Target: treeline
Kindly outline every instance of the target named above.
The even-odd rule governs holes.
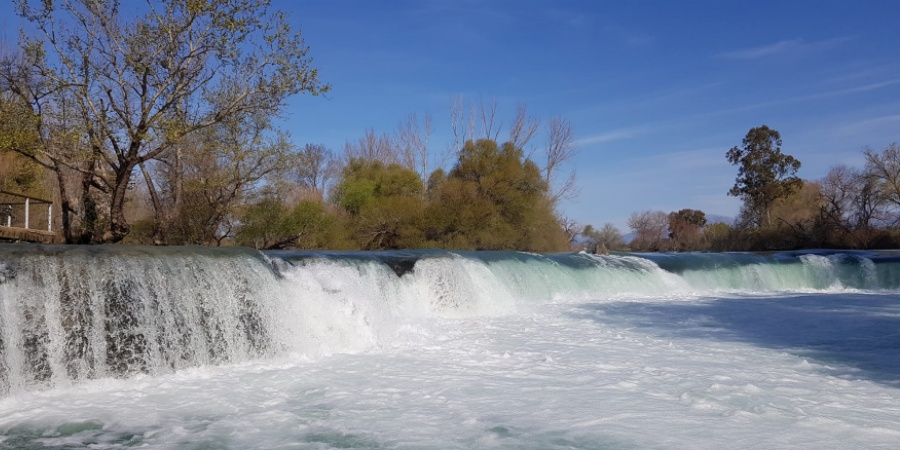
[[[437,168],[424,183],[415,171],[398,163],[385,163],[377,159],[352,158],[344,167],[326,202],[316,198],[301,199],[298,203],[287,201],[275,192],[265,193],[261,201],[248,206],[235,238],[239,244],[264,248],[398,249],[409,248],[433,248],[556,251],[568,250],[569,240],[556,217],[546,181],[537,165],[524,157],[522,149],[509,142],[500,145],[488,138],[465,143],[452,170],[445,172]]]
[[[729,194],[741,198],[743,203],[739,218],[730,223],[715,221],[709,224],[704,211],[685,209],[673,212],[649,211],[634,212],[627,221],[634,237],[627,246],[618,230],[608,223],[600,231],[588,226],[583,232],[585,247],[593,251],[616,250],[652,251],[761,251],[818,248],[873,249],[900,247],[900,146],[893,144],[879,151],[871,149],[863,150],[865,165],[859,169],[843,165],[833,166],[826,176],[818,180],[803,180],[795,176],[801,162],[781,152],[782,141],[779,133],[764,125],[750,130],[741,146],[730,149],[725,156],[738,167],[738,176]]]
[[[0,189],[56,200],[60,208],[53,216],[67,243],[87,244],[125,242],[151,244],[249,245],[261,248],[383,249],[433,247],[472,249],[567,250],[570,238],[555,211],[556,202],[575,194],[574,171],[561,178],[561,166],[574,155],[572,128],[560,117],[542,124],[520,106],[508,129],[508,142],[501,142],[496,103],[454,101],[450,113],[454,142],[438,153],[429,144],[432,117],[411,115],[395,132],[379,134],[372,129],[338,153],[321,145],[297,146],[271,122],[292,95],[325,93],[331,86],[320,81],[303,39],[266,0],[151,1],[124,12],[117,1],[76,0],[60,3],[23,0],[17,12],[30,25],[15,49],[4,49],[0,59]],[[545,147],[526,146],[537,134],[546,138]]]

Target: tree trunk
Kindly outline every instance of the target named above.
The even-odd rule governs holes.
[[[165,219],[163,215],[163,209],[160,198],[150,175],[143,162],[140,162],[139,166],[146,183],[151,199],[154,211],[154,218],[153,223],[152,238],[154,245],[165,245],[165,233],[163,229],[163,224],[165,223]]]
[[[126,195],[132,172],[136,166],[136,162],[129,162],[120,167],[116,174],[115,183],[111,192],[109,215],[109,225],[107,230],[103,236],[103,242],[115,243],[121,241],[128,233],[130,229],[124,214],[124,207],[126,199]]]
[[[60,217],[62,233],[66,244],[74,244],[75,240],[72,229],[71,218],[71,214],[72,210],[71,203],[66,185],[62,166],[56,165],[53,169],[57,179],[60,202]]]
[[[96,201],[94,199],[91,190],[92,175],[88,172],[82,173],[81,192],[81,227],[77,243],[82,244],[87,244],[94,243],[97,235],[97,231],[96,227],[98,218]]]

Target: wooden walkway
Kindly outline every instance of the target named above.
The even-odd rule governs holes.
[[[60,243],[60,238],[55,232],[42,230],[28,229],[16,227],[12,227],[0,226],[0,241],[28,242],[52,244],[51,243]]]
[[[53,202],[48,200],[6,191],[0,191],[0,241],[48,243],[56,243],[61,242],[60,236],[53,231]],[[41,205],[46,206],[46,210],[42,212],[39,208],[32,209],[32,205],[36,206]],[[32,227],[39,222],[44,225],[41,229]]]

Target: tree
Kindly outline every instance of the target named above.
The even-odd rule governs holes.
[[[721,222],[714,222],[706,225],[703,233],[709,249],[716,251],[730,251],[737,250],[736,245],[732,236],[734,231],[727,223]]]
[[[376,160],[354,159],[345,167],[341,179],[334,189],[332,200],[350,214],[349,227],[357,241],[360,248],[372,250],[419,247],[424,239],[420,221],[424,211],[424,184],[416,172],[397,164],[386,165]]]
[[[124,16],[118,0],[64,0],[59,2],[18,0],[19,14],[43,33],[40,41],[22,37],[21,45],[27,55],[28,70],[47,87],[37,97],[26,83],[5,76],[18,94],[43,121],[44,112],[68,104],[80,122],[84,151],[77,158],[42,147],[30,157],[52,170],[63,166],[84,175],[85,195],[80,199],[83,209],[91,209],[89,203],[98,201],[93,192],[99,192],[106,211],[102,230],[88,230],[86,240],[119,242],[130,231],[124,212],[127,191],[133,184],[132,176],[140,166],[173,150],[186,136],[214,125],[259,113],[278,114],[288,96],[304,92],[317,94],[329,88],[319,82],[317,71],[309,66],[308,48],[299,34],[293,32],[281,13],[269,11],[269,0],[149,1],[136,16]],[[156,195],[152,201],[157,212],[165,207]]]
[[[540,121],[534,117],[528,116],[526,103],[519,103],[517,106],[516,115],[510,127],[509,136],[509,142],[516,147],[524,150],[525,146],[529,143],[539,129]]]
[[[239,244],[265,249],[283,249],[287,248],[306,249],[335,249],[347,247],[343,236],[344,228],[338,216],[328,209],[323,202],[316,200],[302,200],[293,208],[288,207],[275,196],[265,196],[262,200],[248,207],[236,236]]]
[[[827,227],[833,231],[838,230],[843,233],[849,233],[852,227],[849,217],[853,208],[855,193],[859,176],[858,171],[845,165],[838,165],[832,167],[827,175],[820,180],[822,199],[821,215]]]
[[[268,135],[271,128],[269,118],[257,114],[237,122],[225,122],[203,129],[184,139],[175,151],[163,156],[156,161],[158,183],[154,184],[148,170],[144,172],[147,184],[158,188],[159,193],[151,191],[151,195],[163,195],[155,201],[162,205],[166,213],[155,217],[154,241],[158,243],[181,244],[221,244],[224,239],[231,237],[235,225],[237,208],[252,197],[265,178],[279,177],[289,169],[293,146],[284,134]]]
[[[884,202],[893,208],[888,221],[894,225],[900,224],[900,207],[900,145],[893,143],[880,152],[868,148],[864,152],[866,163],[866,172],[873,180],[881,198]]]
[[[621,233],[612,223],[605,223],[601,229],[597,230],[591,225],[585,226],[581,233],[587,240],[586,247],[589,252],[603,254],[609,251],[621,251],[626,250],[627,246]]]
[[[446,177],[433,175],[429,180],[431,204],[427,213],[427,239],[447,247],[492,250],[560,251],[568,249],[568,240],[554,213],[552,204],[547,195],[547,186],[538,166],[524,156],[522,150],[509,142],[499,145],[494,140],[480,139],[476,141],[467,141],[461,151],[456,165]]]
[[[359,138],[356,143],[346,142],[344,149],[344,162],[348,162],[352,160],[360,160],[377,161],[387,165],[394,164],[399,164],[401,161],[400,149],[389,134],[385,133],[377,135],[374,129],[369,128],[365,132],[363,137]]]
[[[763,125],[749,131],[743,141],[742,147],[733,147],[726,154],[728,162],[739,167],[735,184],[727,194],[742,198],[744,204],[742,213],[744,223],[754,226],[766,227],[772,224],[770,209],[775,200],[789,195],[802,186],[802,180],[794,175],[802,164],[790,155],[786,155],[781,152],[782,141],[779,132]]]
[[[39,140],[32,122],[34,118],[27,106],[23,105],[8,95],[0,95],[0,189],[40,197],[46,197],[44,182],[45,180],[44,168],[22,155],[23,152],[28,152],[37,145]]]
[[[635,236],[631,243],[632,250],[641,251],[659,251],[664,250],[664,244],[669,215],[662,211],[658,211],[646,210],[647,211],[636,212],[631,214],[628,221],[628,225],[634,232]]]
[[[320,196],[325,193],[332,179],[339,174],[338,163],[334,156],[332,150],[320,144],[306,144],[296,155],[295,165],[296,169],[294,174],[297,182],[303,186],[314,191]]]
[[[544,167],[545,181],[551,189],[550,199],[555,203],[561,199],[571,199],[578,195],[578,190],[575,184],[576,173],[573,169],[562,183],[557,183],[555,177],[559,166],[571,160],[576,154],[577,150],[574,144],[574,133],[569,122],[560,116],[549,120],[546,153],[546,163]]]
[[[702,231],[706,224],[707,220],[704,212],[699,210],[687,209],[683,209],[676,212],[669,213],[668,222],[669,236],[672,241],[673,250],[680,251],[692,251],[701,249],[703,237]]]
[[[40,63],[46,57],[42,45],[25,45],[18,53],[4,53],[0,62],[0,81],[3,98],[3,117],[4,137],[3,146],[6,151],[15,153],[27,160],[46,169],[53,176],[59,195],[61,228],[66,242],[83,241],[81,235],[92,234],[101,219],[97,213],[95,198],[90,192],[96,183],[95,172],[97,166],[88,148],[85,130],[74,100],[74,95],[58,88],[44,72]]]
[[[870,245],[877,234],[877,225],[886,223],[888,218],[886,199],[881,190],[882,186],[871,167],[861,170],[842,165],[837,165],[832,167],[827,175],[818,182],[821,187],[821,205],[820,218],[822,227],[832,245],[844,245],[855,248],[865,248]]]
[[[772,204],[770,213],[773,220],[773,228],[778,229],[779,238],[785,243],[784,247],[791,248],[815,246],[819,247],[824,244],[825,236],[821,229],[821,213],[824,203],[821,188],[817,182],[804,182],[801,188],[786,196],[776,199]],[[786,241],[790,235],[793,241]],[[768,239],[773,242],[777,239]]]
[[[398,125],[396,138],[397,144],[400,149],[400,160],[405,167],[418,172],[421,179],[425,180],[428,175],[429,151],[429,140],[432,130],[432,116],[426,112],[421,127],[416,114],[410,114],[407,118],[406,122],[402,122]]]

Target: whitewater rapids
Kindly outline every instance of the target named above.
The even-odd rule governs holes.
[[[634,255],[534,255],[518,253],[263,253],[241,250],[4,246],[0,250],[0,448],[410,448],[533,448],[537,449],[652,448],[895,448],[900,438],[900,264],[891,253],[816,252],[763,255],[737,254]]]

